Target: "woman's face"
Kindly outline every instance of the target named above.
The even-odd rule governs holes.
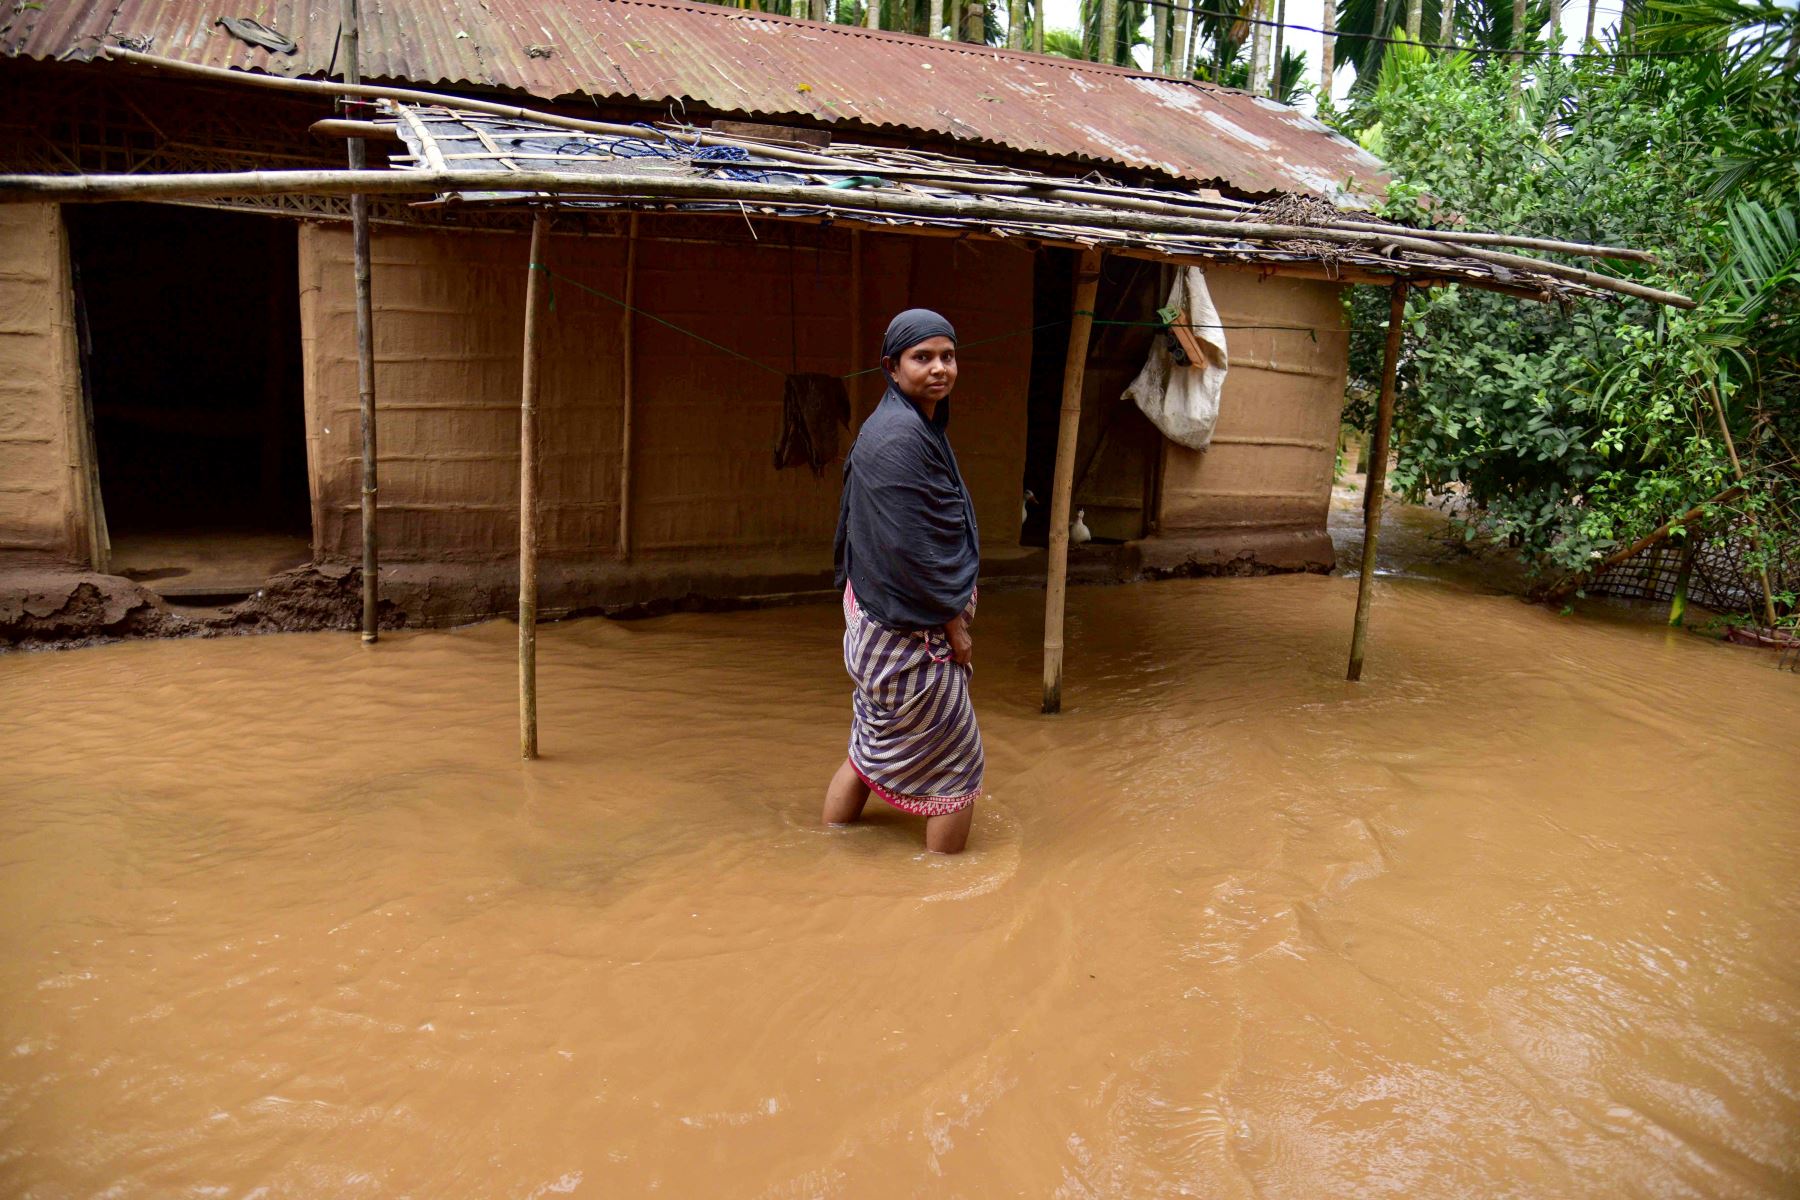
[[[956,344],[946,336],[936,336],[908,348],[897,358],[884,359],[884,365],[893,376],[901,393],[916,402],[934,404],[949,396],[957,377]]]

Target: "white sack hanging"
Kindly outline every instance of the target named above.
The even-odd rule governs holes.
[[[1221,391],[1228,367],[1226,338],[1200,267],[1179,269],[1166,305],[1179,310],[1200,352],[1199,360],[1184,366],[1173,361],[1166,335],[1155,336],[1147,362],[1123,395],[1136,403],[1166,437],[1193,450],[1205,449],[1211,440],[1217,420]]]

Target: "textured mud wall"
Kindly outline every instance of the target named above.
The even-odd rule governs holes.
[[[89,554],[87,486],[81,450],[79,372],[69,277],[67,241],[57,206],[26,204],[0,206],[0,553],[19,561],[87,563]]]
[[[385,561],[484,561],[512,554],[517,547],[518,419],[527,240],[514,236],[422,234],[381,230],[372,239],[376,372],[379,423],[381,552]],[[618,310],[566,287],[546,328],[541,406],[544,553],[553,554],[578,548],[611,549],[616,519],[619,405]],[[360,558],[360,448],[350,234],[342,225],[307,225],[301,236],[302,340],[316,557],[323,561]],[[624,259],[618,242],[555,240],[556,269],[617,295]]]
[[[1324,529],[1330,500],[1332,470],[1345,385],[1347,342],[1338,286],[1322,282],[1258,277],[1255,273],[1214,268],[1208,272],[1208,284],[1223,324],[1301,326],[1316,329],[1316,341],[1303,331],[1228,328],[1230,364],[1214,439],[1207,450],[1196,452],[1165,441],[1161,526],[1164,533],[1260,527]]]
[[[839,470],[774,469],[784,374],[789,368],[837,374],[874,364],[887,316],[910,303],[941,306],[968,342],[1031,325],[1031,256],[1010,247],[959,248],[945,240],[871,236],[861,239],[863,329],[856,345],[849,233],[764,229],[758,240],[722,241],[702,236],[718,222],[663,223],[643,220],[636,258],[635,301],[639,307],[772,367],[766,370],[641,316],[634,320],[633,558],[678,559],[718,552],[789,552],[828,565],[839,487]],[[382,233],[373,242],[383,558],[395,562],[497,561],[516,554],[520,360],[527,240],[516,235]],[[563,283],[546,324],[542,408],[543,555],[571,559],[611,557],[617,549],[624,322],[619,307]],[[349,235],[346,229],[316,224],[302,232],[302,319],[317,553],[325,561],[359,556],[359,449]],[[1016,534],[1029,343],[1021,339],[968,351],[952,431],[984,525]],[[620,237],[552,237],[549,256],[553,270],[618,297],[623,294],[627,243]],[[879,386],[867,379],[854,389],[859,414],[875,402]]]

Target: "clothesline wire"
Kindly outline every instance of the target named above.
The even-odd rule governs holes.
[[[554,312],[556,304],[555,284],[558,280],[577,290],[597,297],[785,379],[790,373],[642,308],[635,306],[605,291],[553,271],[543,263],[530,262],[530,269],[542,272],[550,282],[549,307]],[[1075,316],[1089,316],[1095,325],[1126,327],[1171,328],[1175,326],[1156,320],[1143,321],[1102,318],[1088,310],[1077,310],[1070,316],[1017,329],[983,338],[960,342],[958,348],[963,350],[1011,339],[1068,323]],[[1191,329],[1297,332],[1305,333],[1316,343],[1318,333],[1344,333],[1380,331],[1386,326],[1349,326],[1325,330],[1310,326],[1187,322],[1179,324]],[[879,372],[882,368],[877,366],[841,374],[838,378],[848,380]]]

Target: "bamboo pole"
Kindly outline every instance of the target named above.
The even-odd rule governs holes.
[[[536,666],[536,632],[538,576],[538,465],[537,394],[539,386],[539,329],[546,290],[544,268],[550,214],[540,211],[533,218],[524,323],[520,433],[519,646],[520,728],[522,758],[530,761],[538,757]]]
[[[1044,0],[1032,0],[1034,17],[1033,26],[1033,52],[1042,55],[1045,51],[1045,5]]]
[[[619,503],[617,541],[617,557],[628,561],[631,551],[632,497],[635,385],[635,308],[636,262],[639,244],[639,214],[631,213],[628,225],[624,294],[621,315],[621,335],[622,399]]]
[[[352,225],[361,453],[362,619],[362,642],[371,644],[378,640],[379,573],[377,514],[378,470],[375,398],[370,233],[367,195],[356,191],[350,198]],[[339,53],[346,85],[359,84],[359,0],[342,0]],[[347,161],[350,172],[363,172],[366,166],[366,145],[359,136],[347,139]]]
[[[354,119],[326,118],[313,122],[309,127],[309,132],[316,136],[324,138],[359,138],[398,142],[403,141],[394,125],[380,122]]]
[[[430,104],[550,126],[609,135],[644,137],[645,127],[581,119],[453,95],[375,85],[347,85],[327,80],[303,80],[193,64],[120,48],[108,48],[109,57],[230,83],[318,95],[389,99],[412,104]],[[1591,257],[1656,262],[1656,256],[1648,251],[1501,234],[1422,229],[1349,221],[1333,221],[1322,227],[1381,233],[1397,232],[1415,238],[1476,245],[1503,245]],[[739,146],[766,157],[811,166],[818,172],[870,174],[871,164],[841,154],[831,155],[809,152],[695,130],[683,130],[682,139],[705,145]],[[1043,185],[1018,184],[1029,194],[1125,206],[1133,199],[1116,186],[1089,185],[1076,180],[1046,180]],[[1195,207],[1235,219],[1247,206],[1232,208],[1168,192],[1168,200],[1184,200],[1188,203],[1164,207],[1162,202],[1139,202],[1156,206],[1144,210],[1180,212]],[[967,175],[883,165],[879,173],[952,184]],[[652,128],[651,133],[668,138],[668,131]],[[490,176],[488,190],[497,190]]]
[[[494,116],[581,131],[635,137],[646,137],[647,127],[566,117],[560,114],[460,96],[406,88],[365,84],[347,84],[326,80],[308,80],[195,64],[116,46],[103,49],[107,58],[148,66],[178,74],[299,94],[385,99],[414,104],[437,105]],[[758,143],[755,148],[768,156],[796,162],[832,162],[827,156]],[[683,131],[682,140],[707,145],[737,145],[739,140],[698,131]],[[665,131],[648,126],[648,132],[667,139],[671,136]]]
[[[1390,291],[1390,307],[1375,434],[1365,486],[1365,532],[1347,679],[1353,683],[1360,680],[1364,663],[1368,619],[1370,612],[1387,463],[1395,405],[1397,369],[1403,336],[1407,285],[1404,281],[1394,283]]]
[[[471,190],[681,201],[711,199],[807,206],[828,213],[848,209],[966,221],[1009,220],[1038,226],[1053,223],[1098,230],[1228,237],[1234,240],[1318,240],[1367,248],[1377,252],[1404,251],[1430,259],[1467,258],[1680,308],[1694,308],[1695,302],[1685,296],[1560,263],[1463,245],[1448,248],[1405,231],[1366,232],[1327,226],[1303,226],[1087,208],[1060,212],[1045,205],[996,199],[947,199],[908,192],[867,189],[821,195],[828,188],[697,178],[608,177],[524,170],[499,176],[490,171],[454,170],[361,171],[305,170],[155,175],[0,175],[0,203],[52,202],[85,203],[148,199],[198,199],[223,195],[350,194],[400,195]]]
[[[1075,459],[1078,439],[1085,366],[1101,269],[1101,251],[1087,248],[1077,258],[1070,336],[1065,362],[1050,517],[1045,608],[1044,665],[1042,712],[1049,714],[1061,711],[1063,645],[1069,529]]]
[[[862,230],[854,228],[850,232],[851,304],[851,325],[850,372],[857,372],[864,367],[864,313],[862,263]],[[864,376],[853,373],[848,382],[851,416],[851,434],[858,432],[863,418],[861,400]]]
[[[1726,417],[1721,398],[1717,388],[1709,385],[1707,389],[1735,476],[1741,486],[1745,476]],[[1766,623],[1772,631],[1776,625],[1776,616],[1773,606],[1771,586],[1766,566],[1759,563],[1758,568],[1764,602]],[[1750,522],[1753,544],[1760,548],[1761,543],[1760,528],[1752,516]]]

